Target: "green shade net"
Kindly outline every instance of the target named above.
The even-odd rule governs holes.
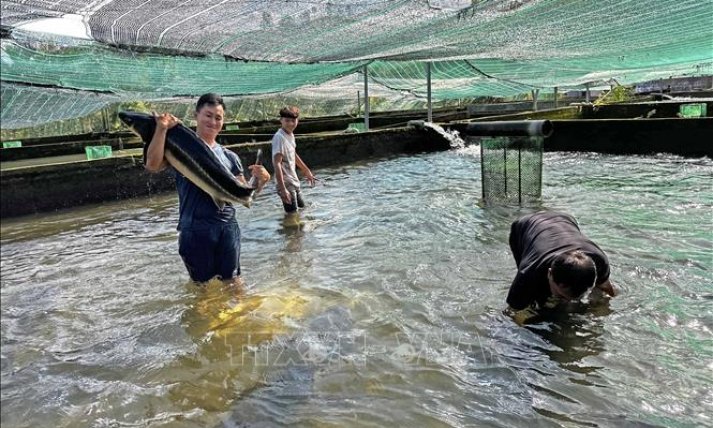
[[[48,52],[28,49],[13,42],[4,42],[3,47],[3,82],[9,82],[106,92],[142,99],[157,99],[185,95],[194,95],[209,92],[219,92],[224,95],[249,95],[281,92],[307,85],[316,85],[352,72],[361,67],[362,63],[302,64],[264,63],[227,60],[222,57],[191,57],[133,53],[129,51],[117,50],[100,45],[88,45],[66,48],[51,46],[58,51]]]
[[[121,98],[108,94],[99,94],[90,92],[51,88],[42,88],[10,84],[3,82],[0,92],[2,103],[2,130],[16,128],[31,127],[40,124],[70,119],[85,116],[114,103],[118,102]]]
[[[265,96],[303,100],[320,111],[332,107],[335,115],[356,106],[356,92],[361,89],[365,65],[382,109],[423,105],[427,94],[425,62],[431,62],[432,96],[435,103],[486,96],[505,97],[558,87],[564,89],[613,84],[627,84],[675,76],[713,75],[713,0],[517,0],[325,1],[156,0],[48,1],[3,0],[0,5],[2,30],[2,129],[20,128],[83,115],[113,103],[138,100],[190,102],[203,93],[212,91],[248,101]],[[37,31],[54,31],[53,36]],[[59,36],[62,31],[73,36]]]

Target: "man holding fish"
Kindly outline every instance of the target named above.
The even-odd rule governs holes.
[[[202,284],[217,276],[227,285],[241,286],[240,269],[240,231],[236,218],[235,208],[232,203],[237,192],[224,189],[236,183],[221,183],[218,176],[192,160],[190,151],[183,153],[174,146],[169,151],[166,144],[168,132],[179,124],[179,120],[170,113],[155,115],[155,130],[145,153],[146,170],[156,174],[171,165],[174,169],[179,197],[179,252],[192,280]],[[216,138],[222,129],[225,107],[222,97],[216,94],[204,94],[197,102],[195,114],[197,135],[213,153],[220,163],[238,183],[238,190],[248,192],[247,202],[241,199],[236,201],[249,205],[255,189],[248,188],[243,174],[244,170],[237,155],[218,144]],[[248,168],[256,179],[258,192],[271,177],[262,165],[252,165]]]

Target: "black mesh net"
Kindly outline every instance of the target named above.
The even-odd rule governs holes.
[[[488,203],[522,203],[535,201],[540,198],[542,187],[542,165],[544,141],[544,137],[492,137],[494,138],[480,138],[482,170],[482,191],[484,201]]]

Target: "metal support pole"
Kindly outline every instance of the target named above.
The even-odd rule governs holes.
[[[364,94],[365,92],[364,99],[364,123],[365,131],[369,132],[369,111],[370,107],[369,103],[368,80],[368,67],[366,64],[364,67]]]
[[[504,189],[504,193],[506,196],[508,191],[508,187],[507,162],[507,148],[503,148],[503,169]],[[481,160],[482,162],[482,157]]]
[[[585,95],[585,102],[588,103],[590,102],[590,85],[591,84],[587,83],[585,85],[586,90]]]
[[[361,102],[360,91],[357,91],[357,111],[356,115],[358,118],[361,113]]]
[[[427,122],[433,122],[432,113],[432,109],[431,86],[431,63],[427,61],[426,65],[427,83],[427,107],[428,111],[427,116]]]
[[[554,87],[554,108],[558,108],[558,87]]]
[[[107,112],[108,107],[104,107],[106,108],[102,108],[101,113],[102,111],[103,132],[108,134],[110,126],[109,123],[108,110]]]
[[[484,143],[483,145],[481,141],[480,147],[481,177],[481,191],[482,199],[486,201],[485,186],[485,166],[483,162],[484,156]]]
[[[522,180],[521,159],[522,143],[519,139],[517,143],[518,149],[518,203],[521,204],[522,202]]]
[[[533,99],[533,111],[537,111],[538,110],[538,106],[537,105],[538,99],[539,89],[533,89],[531,91]]]

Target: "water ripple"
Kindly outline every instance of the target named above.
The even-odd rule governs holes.
[[[250,296],[242,300],[213,286],[201,290],[190,285],[177,252],[177,200],[174,194],[2,221],[2,360],[2,426],[431,426],[454,427],[591,426],[608,427],[707,426],[713,409],[713,317],[710,310],[713,263],[713,161],[669,156],[621,156],[545,153],[543,197],[541,202],[524,207],[482,205],[478,153],[472,146],[449,152],[395,157],[318,171],[326,186],[304,189],[311,206],[295,219],[285,219],[273,188],[260,197],[252,210],[238,209],[243,236],[242,265]],[[587,300],[525,329],[500,312],[515,268],[506,242],[510,224],[517,216],[541,209],[561,209],[576,215],[583,230],[608,252],[620,296],[610,301]]]

